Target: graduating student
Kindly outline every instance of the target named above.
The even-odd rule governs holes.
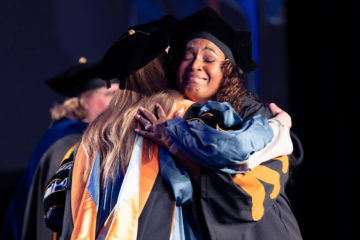
[[[239,172],[234,168],[242,165],[235,165],[229,169],[222,165],[215,167],[203,162],[202,158],[208,160],[209,154],[213,154],[215,150],[219,152],[218,160],[229,159],[232,152],[239,152],[243,151],[243,145],[233,146],[229,145],[228,139],[220,139],[219,149],[214,149],[208,135],[199,136],[200,141],[190,141],[189,136],[198,135],[198,125],[207,125],[220,130],[230,131],[234,129],[221,127],[215,122],[222,116],[210,111],[214,101],[221,102],[226,102],[245,120],[253,117],[259,113],[268,118],[274,115],[282,115],[287,118],[282,110],[272,105],[272,111],[248,97],[252,95],[245,90],[241,83],[244,74],[254,71],[259,66],[252,60],[250,32],[234,29],[212,9],[208,7],[181,20],[170,28],[172,39],[170,51],[176,59],[176,54],[180,53],[178,67],[176,75],[176,84],[179,90],[191,100],[199,103],[196,107],[201,111],[195,110],[189,120],[178,118],[171,120],[145,112],[148,120],[140,119],[144,126],[151,125],[148,132],[139,130],[140,134],[162,145],[169,147],[175,145],[192,160],[187,169],[191,169],[198,176],[199,188],[195,193],[193,208],[204,239],[302,239],[296,220],[291,211],[291,205],[285,193],[285,187],[287,183],[289,174],[289,158],[284,156],[261,162],[260,166],[252,165],[248,172]],[[224,116],[224,122],[233,120],[231,116]],[[282,122],[282,127],[287,129],[286,122]],[[266,146],[275,149],[275,144]],[[165,132],[163,122],[167,120]]]
[[[63,104],[55,106],[51,110],[51,117],[53,121],[51,125],[39,142],[29,162],[14,196],[12,202],[8,211],[6,220],[2,230],[1,239],[52,239],[53,234],[45,225],[43,217],[44,216],[42,204],[45,189],[45,185],[59,166],[62,159],[74,149],[89,123],[106,107],[113,95],[118,84],[118,80],[113,80],[114,85],[112,89],[107,90],[103,88],[103,82],[96,73],[100,60],[75,65],[58,74],[45,82],[49,87],[68,99]]]

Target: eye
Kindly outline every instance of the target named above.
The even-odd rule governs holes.
[[[207,63],[212,63],[216,61],[211,58],[204,58],[204,61]]]
[[[192,59],[193,58],[193,54],[192,54],[189,52],[184,52],[181,58],[182,61],[187,61]]]

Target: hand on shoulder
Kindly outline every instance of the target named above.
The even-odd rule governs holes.
[[[281,109],[274,103],[271,103],[268,105],[274,117],[281,117],[285,122],[289,129],[289,131],[292,125],[292,121],[290,115],[286,112]]]

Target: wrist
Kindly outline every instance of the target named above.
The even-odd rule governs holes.
[[[166,142],[165,140],[165,145],[169,150],[170,148],[173,144],[173,142],[170,137]]]

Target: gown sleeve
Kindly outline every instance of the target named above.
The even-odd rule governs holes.
[[[63,160],[58,170],[54,176],[49,181],[46,186],[45,194],[43,200],[44,213],[45,213],[44,219],[47,227],[55,232],[61,233],[63,221],[65,203],[66,199],[66,191],[68,187],[68,181],[69,173],[72,167],[74,157],[73,155],[68,158]]]
[[[239,169],[245,171],[251,171],[255,167],[268,160],[279,156],[286,155],[290,155],[293,151],[293,146],[288,128],[285,122],[281,117],[275,117],[268,120],[268,122],[273,130],[274,136],[270,143],[267,144],[265,148],[251,155],[248,159],[244,161],[239,164]]]

